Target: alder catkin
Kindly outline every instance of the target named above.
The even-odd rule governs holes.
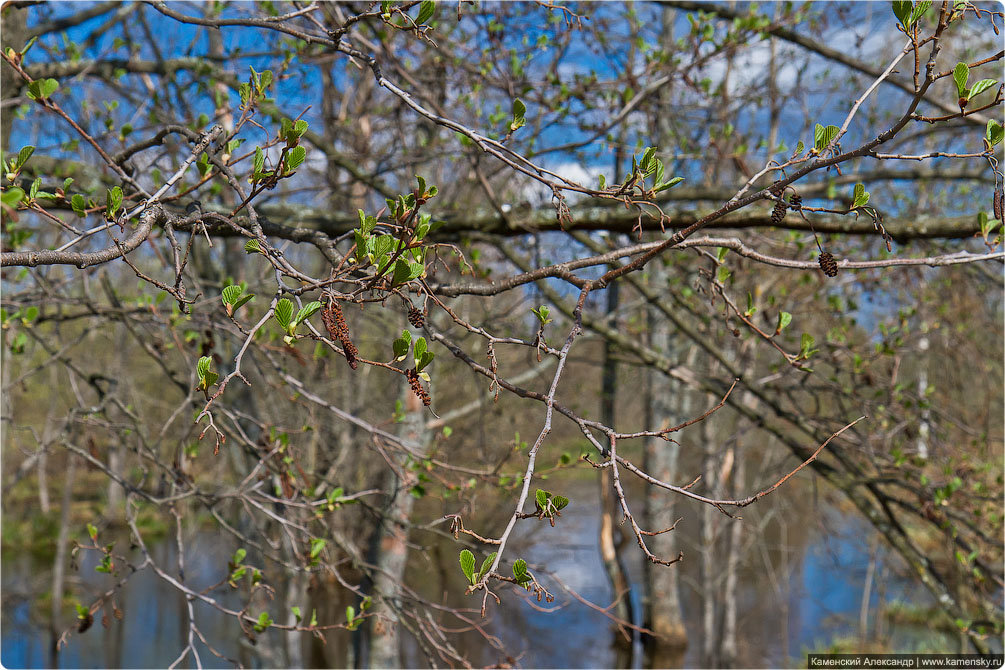
[[[343,348],[346,360],[354,371],[358,366],[357,360],[358,350],[351,340],[348,328],[340,306],[336,299],[331,297],[322,311],[322,321],[331,339],[339,341]]]
[[[993,210],[995,218],[999,221],[1003,221],[1003,194],[1003,190],[1001,186],[997,186],[994,191],[993,204]]]
[[[418,372],[413,367],[405,371],[406,378],[408,379],[411,389],[416,396],[422,400],[424,406],[430,406],[431,403],[431,399],[428,393],[422,385],[420,379]]]
[[[834,257],[830,252],[824,252],[819,255],[818,261],[820,268],[827,277],[835,277],[838,272],[837,262]]]

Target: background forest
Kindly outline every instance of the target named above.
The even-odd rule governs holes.
[[[808,651],[1002,652],[1003,551],[1002,48],[1000,3],[435,2],[416,2],[8,2],[2,6],[2,629],[0,659],[6,667],[475,667],[801,667]]]

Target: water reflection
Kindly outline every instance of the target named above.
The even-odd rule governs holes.
[[[820,649],[837,637],[857,635],[865,575],[871,554],[866,527],[851,516],[824,508],[814,515],[818,527],[804,526],[803,535],[779,534],[792,520],[757,525],[769,508],[760,509],[748,510],[749,537],[740,568],[738,598],[738,653],[744,667],[782,667],[802,663],[807,649]],[[505,653],[495,648],[478,632],[465,632],[454,642],[476,667],[508,662],[507,654],[520,666],[581,668],[624,667],[629,661],[628,647],[616,643],[618,635],[607,616],[572,597],[558,582],[603,609],[613,599],[597,548],[596,483],[573,479],[561,483],[561,492],[573,500],[554,529],[545,521],[528,520],[519,525],[510,545],[508,558],[525,557],[541,582],[556,595],[555,603],[540,603],[511,588],[498,589],[502,604],[490,603],[484,634],[497,637]],[[84,634],[73,632],[57,657],[58,667],[167,667],[185,646],[187,613],[184,597],[149,570],[134,575],[115,601],[125,616],[119,622],[109,614],[106,628],[97,613],[94,626]],[[3,556],[2,662],[5,667],[50,667],[49,604],[40,597],[49,587],[50,563]],[[410,564],[408,580],[427,598],[455,607],[480,608],[481,595],[463,596],[464,581],[457,563],[458,546],[450,537],[422,535],[412,539],[427,546]],[[234,621],[204,603],[196,603],[196,615],[200,628],[224,659],[197,645],[204,667],[231,667],[227,657],[251,668],[281,664],[281,633],[267,632],[253,648]],[[673,569],[681,569],[684,612],[691,645],[682,657],[678,653],[650,655],[646,667],[699,666],[700,631],[699,514],[686,509],[679,531],[686,559]],[[186,583],[199,590],[221,581],[235,547],[216,532],[200,530],[187,539]],[[869,621],[881,603],[901,599],[920,606],[930,602],[926,593],[897,579],[880,550],[870,597]],[[330,634],[325,647],[308,635],[300,635],[305,658],[315,664],[339,667],[351,662],[349,633]],[[69,574],[69,588],[85,602],[109,588],[114,578],[93,571],[98,557],[82,553],[79,572]],[[408,667],[426,666],[428,661],[414,640],[405,635],[403,659]],[[151,543],[158,564],[175,569],[173,541]],[[633,579],[638,581],[643,569],[640,552],[630,543],[623,547]],[[903,627],[888,632],[896,646],[916,644],[918,631]],[[227,607],[241,609],[241,595],[225,587],[210,594]],[[276,598],[265,605],[274,619],[284,620],[282,585],[276,583]],[[460,621],[443,618],[443,625],[460,629]],[[333,612],[346,604],[334,602],[324,609]],[[130,560],[141,561],[139,550],[132,550]],[[116,552],[127,551],[127,541],[119,542]],[[500,519],[509,511],[496,504]],[[489,550],[475,553],[479,564]]]

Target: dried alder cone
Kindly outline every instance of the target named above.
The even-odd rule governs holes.
[[[330,297],[321,313],[323,322],[332,341],[338,340],[342,345],[347,362],[354,371],[358,366],[357,360],[358,350],[352,341],[340,306],[334,297]]]
[[[829,277],[835,277],[838,272],[837,262],[834,257],[830,252],[822,252],[819,257],[818,260],[819,265],[824,274]]]
[[[413,367],[404,371],[412,390],[415,395],[422,400],[424,406],[430,406],[431,402],[431,399],[428,393],[421,384],[418,372]]]
[[[408,309],[408,320],[410,324],[416,328],[422,328],[424,324],[424,317],[422,311],[412,306]]]
[[[773,225],[777,225],[781,223],[785,216],[787,206],[783,199],[779,199],[775,204],[771,214],[771,222]]]
[[[801,209],[802,203],[802,197],[797,194],[793,194],[790,199],[790,204],[793,210],[797,210]]]

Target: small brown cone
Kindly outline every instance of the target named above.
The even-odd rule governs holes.
[[[818,261],[820,268],[827,277],[835,277],[838,272],[837,262],[834,257],[830,252],[824,252],[819,255]]]

